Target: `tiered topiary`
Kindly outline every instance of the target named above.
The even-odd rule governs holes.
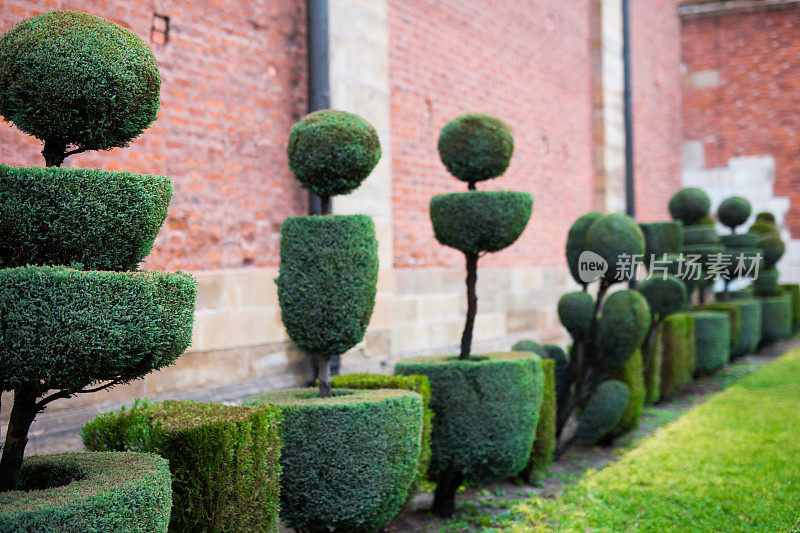
[[[730,264],[725,277],[724,290],[720,298],[724,301],[729,299],[729,283],[738,277],[742,277],[752,270],[753,274],[757,270],[754,261],[758,261],[761,254],[758,245],[760,238],[756,233],[736,233],[736,229],[747,221],[751,213],[751,207],[749,201],[741,197],[734,196],[723,201],[718,208],[717,215],[720,222],[731,230],[731,234],[721,236],[721,241],[730,257]]]
[[[43,141],[47,168],[0,167],[0,317],[0,386],[15,393],[0,465],[0,491],[12,490],[20,485],[27,434],[35,416],[53,401],[139,379],[151,371],[171,364],[190,344],[197,283],[187,274],[135,271],[148,252],[167,213],[172,190],[168,177],[57,168],[68,155],[88,150],[125,146],[155,120],[159,105],[160,77],[155,58],[145,43],[133,33],[113,23],[85,13],[61,11],[39,15],[19,23],[0,38],[0,112],[6,120]],[[55,515],[64,516],[63,530],[114,530],[92,525],[77,507],[66,514],[57,491],[39,507],[44,514],[50,505]],[[59,470],[59,460],[46,457],[36,460],[37,468]],[[98,489],[96,496],[114,498]]]
[[[559,301],[558,312],[561,322],[574,339],[569,358],[569,369],[565,374],[566,384],[560,386],[557,433],[560,437],[566,423],[574,411],[585,406],[580,414],[578,427],[590,430],[576,432],[575,437],[597,440],[609,435],[628,411],[624,427],[634,426],[644,398],[644,391],[637,379],[636,405],[629,405],[630,392],[627,385],[619,381],[604,385],[609,379],[632,375],[624,367],[639,349],[650,327],[651,313],[645,298],[636,291],[624,290],[618,291],[605,298],[608,289],[615,283],[630,279],[634,272],[632,265],[636,256],[641,257],[646,250],[643,232],[631,218],[620,214],[605,215],[593,212],[579,218],[570,229],[566,246],[566,254],[570,271],[577,282],[583,285],[584,291],[565,294]],[[586,261],[605,264],[607,268],[598,279],[599,283],[596,300],[586,290],[593,279],[586,274]],[[625,388],[624,402],[620,400],[619,387]]]
[[[476,191],[476,183],[502,175],[508,166],[513,150],[513,137],[507,125],[497,118],[481,114],[467,114],[450,121],[443,129],[437,142],[441,160],[452,175],[468,184],[468,192],[439,195],[431,198],[430,214],[436,239],[442,244],[460,250],[466,258],[467,315],[458,356],[438,356],[414,358],[398,362],[395,373],[427,375],[432,388],[432,407],[435,412],[430,476],[437,484],[432,511],[441,517],[453,514],[455,493],[464,480],[476,483],[487,483],[522,471],[529,458],[542,397],[542,381],[541,358],[528,352],[471,355],[473,329],[477,307],[476,283],[478,259],[482,254],[499,251],[513,244],[524,230],[532,212],[533,198],[529,193],[513,191]]]
[[[255,408],[175,401],[155,403],[146,401],[136,401],[132,408],[100,415],[82,427],[81,434],[85,447],[92,451],[130,451],[155,453],[168,460],[173,482],[173,510],[170,522],[170,531],[217,531],[274,532],[278,531],[280,434],[281,413],[276,407]]]
[[[378,269],[377,243],[372,219],[364,215],[329,215],[332,195],[351,193],[370,174],[382,154],[377,134],[372,125],[359,116],[342,111],[324,110],[311,113],[292,127],[288,145],[289,167],[303,187],[322,198],[322,215],[291,217],[281,225],[281,260],[277,285],[283,323],[291,340],[303,350],[319,359],[319,390],[297,389],[263,394],[244,401],[248,405],[276,404],[284,415],[281,492],[281,519],[292,528],[313,530],[376,531],[384,527],[405,503],[417,472],[423,421],[423,403],[419,393],[402,390],[331,390],[330,356],[342,354],[362,341],[374,307]]]

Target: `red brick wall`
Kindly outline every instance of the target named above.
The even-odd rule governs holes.
[[[688,76],[703,70],[715,70],[719,72],[720,83],[718,87],[694,88],[687,81],[683,98],[683,135],[685,140],[703,140],[707,167],[726,165],[729,158],[737,156],[772,155],[776,164],[774,195],[790,197],[791,207],[786,221],[794,238],[800,235],[800,110],[800,7],[784,10],[738,15],[704,17],[684,20],[682,31],[682,58]]]
[[[482,260],[482,266],[529,266],[562,264],[567,228],[576,217],[592,208],[592,124],[589,1],[566,2],[497,0],[393,0],[389,2],[394,240],[395,267],[462,266],[464,256],[435,242],[428,214],[428,202],[434,194],[466,190],[466,185],[449,175],[439,160],[436,145],[439,132],[449,119],[466,112],[478,111],[496,115],[510,124],[515,136],[515,154],[504,177],[478,184],[478,188],[523,190],[535,194],[534,215],[525,233],[514,246]]]
[[[631,17],[631,39],[634,110],[634,158],[635,192],[637,219],[643,221],[669,220],[667,205],[669,199],[681,186],[680,154],[681,150],[681,96],[680,59],[680,22],[677,12],[678,0],[630,1]]]
[[[279,224],[285,217],[305,211],[306,196],[295,183],[286,166],[285,143],[291,125],[305,112],[305,3],[292,0],[261,0],[242,2],[211,0],[202,2],[125,0],[43,1],[6,0],[0,3],[0,33],[31,14],[57,9],[77,9],[111,19],[138,34],[154,49],[162,74],[162,107],[157,121],[128,148],[72,156],[67,163],[72,166],[170,175],[175,189],[171,212],[145,267],[160,269],[205,269],[278,264]],[[40,143],[6,124],[0,124],[0,162],[18,165],[43,165]],[[164,45],[150,39],[154,12],[170,17],[169,42]]]

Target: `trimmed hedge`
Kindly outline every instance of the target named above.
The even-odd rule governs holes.
[[[627,386],[629,394],[627,407],[623,413],[618,423],[615,425],[610,434],[615,437],[622,435],[638,427],[640,418],[646,397],[646,393],[644,379],[642,354],[640,350],[636,350],[635,352],[624,365],[613,373],[612,377],[619,380]]]
[[[741,312],[739,306],[732,302],[714,302],[712,303],[700,304],[693,306],[693,311],[715,311],[724,312],[728,314],[730,322],[730,333],[729,337],[730,341],[731,357],[733,357],[734,349],[737,346],[741,321]]]
[[[683,246],[706,244],[715,244],[720,242],[720,237],[717,232],[716,227],[712,226],[698,225],[684,227],[683,242]]]
[[[663,327],[663,323],[659,323],[657,329],[653,334],[652,340],[647,352],[643,353],[643,357],[649,360],[650,364],[644,370],[645,404],[652,405],[658,402],[661,397],[661,376],[663,361],[663,352],[664,348],[662,331]]]
[[[753,282],[753,286],[755,290],[755,294],[759,296],[771,296],[777,293],[779,275],[776,269],[770,270],[762,270],[758,273],[758,277]]]
[[[578,425],[574,437],[589,441],[597,441],[609,434],[619,423],[627,409],[629,394],[628,386],[617,380],[606,380],[599,385],[578,418]]]
[[[418,465],[418,473],[415,485],[409,493],[410,499],[420,485],[426,480],[431,457],[431,441],[433,417],[433,412],[430,407],[430,403],[432,394],[430,384],[426,376],[419,375],[399,376],[391,376],[375,374],[357,374],[353,373],[330,377],[333,388],[357,389],[362,390],[387,389],[402,389],[416,392],[421,395],[423,404],[423,419],[421,443]]]
[[[472,183],[489,179],[502,175],[508,167],[514,148],[514,142],[511,130],[502,120],[486,114],[470,113],[458,117],[447,123],[441,131],[437,145],[441,161],[452,175],[463,181]]]
[[[695,370],[696,374],[706,374],[713,373],[727,364],[730,358],[731,319],[728,313],[713,311],[693,311],[691,314],[695,317],[695,343],[696,347]]]
[[[190,276],[182,273],[141,272],[84,272],[61,267],[30,267],[0,269],[0,387],[8,391],[20,385],[35,382],[44,389],[77,391],[93,382],[116,379],[126,381],[136,379],[150,371],[171,364],[191,343],[197,282]]]
[[[764,236],[759,242],[759,246],[763,253],[763,262],[765,270],[770,270],[774,269],[775,265],[785,252],[785,244],[778,236]]]
[[[724,311],[729,313],[731,321],[732,338],[731,351],[731,359],[744,356],[756,352],[761,336],[761,304],[757,299],[751,298],[749,299],[739,299],[696,306],[696,310]]]
[[[521,479],[530,482],[535,482],[547,471],[554,458],[557,445],[556,436],[556,424],[557,408],[555,371],[556,363],[554,359],[542,358],[543,379],[543,398],[539,413],[539,418],[529,461],[525,468],[520,474]]]
[[[709,214],[711,203],[709,197],[705,192],[697,188],[690,187],[679,190],[670,200],[668,207],[670,213],[674,220],[680,220],[684,225],[688,226],[696,224]]]
[[[435,237],[441,244],[457,249],[465,253],[496,252],[513,244],[523,232],[530,218],[533,207],[533,197],[529,193],[516,191],[470,191],[463,193],[456,193],[437,195],[431,199],[429,209]]]
[[[667,399],[675,395],[686,385],[692,381],[695,370],[696,358],[696,345],[695,332],[696,322],[693,313],[675,313],[665,318],[661,325],[660,335],[662,346],[661,389],[661,399]]]
[[[605,216],[602,212],[590,212],[578,218],[569,229],[566,245],[566,257],[569,269],[572,276],[575,281],[580,284],[585,283],[580,279],[579,272],[579,258],[581,253],[586,250],[586,236],[590,227],[597,221]]]
[[[721,235],[720,240],[723,245],[730,249],[748,248],[749,249],[757,248],[760,240],[760,235],[753,233],[740,233],[738,234]],[[728,250],[732,253],[738,252],[736,250]]]
[[[658,222],[654,223],[639,223],[639,226],[645,238],[645,260],[648,265],[650,258],[661,259],[664,254],[680,252],[683,241],[683,228],[681,224],[677,222]]]
[[[607,297],[602,307],[597,334],[596,343],[601,352],[602,364],[605,369],[613,369],[618,368],[625,364],[635,351],[640,347],[646,336],[651,323],[651,314],[650,309],[643,295],[636,291],[626,290],[620,290]]]
[[[343,111],[326,109],[310,113],[293,126],[290,133],[287,148],[289,168],[303,187],[312,193],[321,196],[330,196],[349,193],[356,189],[369,176],[381,157],[381,149],[378,135],[374,127],[367,121],[358,115]]]
[[[625,215],[619,214],[612,214],[604,216],[593,223],[589,228],[586,234],[586,249],[599,255],[608,263],[608,269],[603,277],[609,282],[618,282],[628,279],[631,269],[629,265],[632,256],[645,254],[645,240],[642,231],[633,219]],[[623,258],[628,255],[628,263],[627,266]]]
[[[132,270],[150,253],[154,241],[166,217],[173,190],[168,177],[96,170],[47,167],[14,167],[0,164],[0,246],[0,268],[30,265],[79,265],[82,270]]]
[[[166,460],[153,454],[89,452],[25,457],[22,469],[22,490],[0,493],[0,532],[69,533],[150,533],[167,531],[172,503],[169,468]]]
[[[561,323],[575,340],[582,340],[589,335],[591,323],[594,315],[595,300],[591,295],[583,291],[575,291],[564,294],[559,300],[557,308],[558,316]]]
[[[796,335],[800,330],[800,284],[782,284],[777,287],[784,292],[790,294],[792,301],[792,332]]]
[[[766,296],[760,297],[762,309],[762,324],[761,339],[762,343],[769,343],[774,342],[792,337],[792,304],[791,295],[787,293],[774,296]]]
[[[379,531],[399,512],[406,501],[417,472],[423,421],[423,404],[420,394],[404,390],[364,390],[334,389],[332,398],[319,398],[317,389],[294,389],[263,394],[246,399],[243,403],[249,405],[276,404],[283,413],[283,446],[281,458],[281,519],[287,526],[297,529],[322,530],[331,527],[341,531],[372,532]]]
[[[225,531],[256,532],[277,531],[281,442],[281,415],[279,409],[271,406],[261,409],[178,401],[155,402],[136,402],[131,409],[102,414],[82,427],[81,436],[87,449],[97,451],[130,451],[153,452],[167,459],[172,476],[173,508],[170,524],[170,531],[198,531],[221,532]]]
[[[0,38],[0,115],[23,131],[44,141],[75,145],[83,149],[100,150],[126,146],[155,120],[160,104],[160,76],[156,60],[149,46],[136,34],[114,23],[86,13],[71,11],[53,11],[22,20]]]
[[[426,375],[430,381],[433,393],[431,404],[434,414],[431,467],[429,476],[435,481],[441,471],[461,472],[470,483],[485,484],[519,472],[525,467],[529,459],[543,395],[543,378],[541,358],[529,352],[508,352],[475,356],[461,361],[455,356],[434,356],[405,359],[395,364],[395,373],[402,375]]]
[[[300,349],[308,353],[326,356],[342,354],[362,340],[374,308],[378,270],[378,245],[375,237],[373,219],[364,215],[330,215],[326,216],[304,216],[287,218],[281,226],[281,252],[280,271],[277,280],[279,301],[282,313],[282,321],[289,336]]]

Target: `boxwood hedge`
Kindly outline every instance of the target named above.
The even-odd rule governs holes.
[[[761,339],[762,343],[767,343],[774,342],[788,338],[792,336],[792,306],[791,295],[787,293],[783,293],[775,296],[764,296],[760,297],[762,309],[762,330]]]
[[[636,350],[624,365],[613,372],[613,377],[617,379],[626,385],[629,393],[628,398],[628,404],[619,421],[611,431],[611,435],[615,437],[622,435],[638,427],[639,421],[645,401],[646,393],[644,379],[642,354],[640,350]]]
[[[548,358],[542,358],[543,380],[543,397],[533,445],[528,463],[520,474],[521,479],[530,482],[535,482],[546,472],[554,457],[557,445],[556,436],[556,416],[557,412],[556,393],[556,380],[555,376],[556,360]]]
[[[729,313],[714,311],[693,311],[692,314],[695,320],[695,344],[696,348],[695,369],[696,374],[707,374],[715,372],[727,364],[730,358],[731,319]]]
[[[423,411],[421,395],[405,390],[368,390],[334,389],[332,398],[320,398],[316,389],[294,389],[263,394],[244,400],[245,405],[276,404],[284,415],[281,492],[281,518],[288,527],[316,531],[328,528],[351,532],[373,532],[381,530],[401,509],[417,474],[422,429]]]
[[[667,399],[675,395],[686,385],[691,382],[695,371],[696,355],[695,326],[695,318],[692,313],[675,313],[665,318],[661,325],[660,339],[662,348],[661,381],[660,393],[662,399]]]
[[[782,284],[777,287],[784,292],[790,294],[792,302],[792,332],[796,335],[800,330],[800,284]]]
[[[761,334],[761,305],[757,299],[736,299],[725,302],[719,302],[706,304],[694,307],[698,310],[721,311],[728,312],[731,320],[731,358],[737,358],[754,352],[758,346]]]
[[[156,453],[168,460],[172,474],[173,508],[170,524],[170,531],[198,531],[277,532],[281,441],[280,434],[281,414],[279,409],[269,406],[258,408],[176,401],[153,403],[145,401],[136,404],[130,409],[100,415],[82,427],[81,434],[86,449],[100,451],[135,451]]]
[[[22,471],[22,489],[0,493],[0,532],[69,533],[150,533],[167,531],[172,503],[171,480],[167,460],[152,454],[89,452],[25,457]]]

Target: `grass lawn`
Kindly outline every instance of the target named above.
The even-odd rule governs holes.
[[[581,481],[568,489],[557,499],[535,498],[521,503],[514,513],[515,524],[505,522],[513,531],[625,531],[629,530],[726,532],[743,531],[799,531],[800,507],[800,350],[794,350],[740,381],[646,438],[614,464],[600,471],[587,473]]]

